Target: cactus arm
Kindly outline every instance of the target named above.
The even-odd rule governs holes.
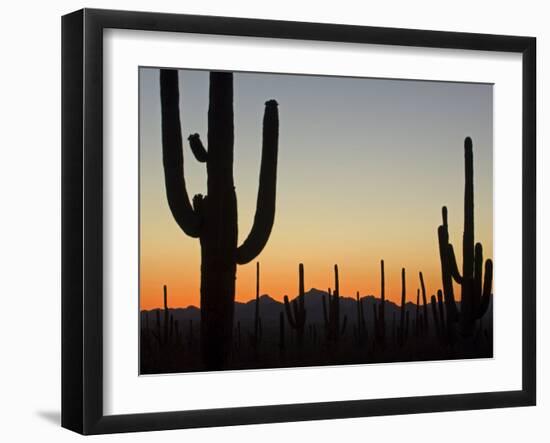
[[[472,285],[472,299],[473,303],[474,315],[477,317],[476,313],[478,312],[480,306],[482,290],[482,280],[483,258],[483,252],[481,243],[476,243],[474,251],[474,268]]]
[[[442,214],[443,212],[443,225],[438,227],[439,249],[440,255],[442,279],[444,299],[447,310],[447,314],[454,322],[458,317],[458,310],[454,296],[454,293],[452,281],[452,276],[448,268],[448,248],[449,244],[448,241],[447,212],[446,207],[443,207]]]
[[[464,278],[460,275],[453,246],[449,242],[447,249],[447,254],[448,264],[450,268],[449,270],[453,279],[459,284],[462,284]]]
[[[207,151],[204,147],[199,135],[200,134],[194,133],[196,134],[191,134],[188,138],[189,143],[191,150],[195,157],[197,161],[203,163],[207,161],[208,157]]]
[[[262,158],[261,162],[258,193],[257,198],[257,205],[252,228],[245,241],[237,249],[237,264],[244,264],[248,263],[261,253],[269,238],[274,223],[276,200],[276,184],[277,168],[278,146],[278,129],[279,125],[277,103],[275,100],[268,100],[265,105],[265,110],[263,124]]]
[[[477,314],[477,318],[480,318],[487,312],[491,297],[493,272],[493,267],[492,260],[488,259],[485,263],[485,271],[483,287],[479,309]]]
[[[169,206],[175,220],[182,230],[189,236],[195,238],[200,236],[200,219],[194,211],[190,203],[184,176],[184,160],[182,146],[182,139],[180,123],[178,75],[177,70],[168,70],[162,69],[160,73],[162,136],[163,161],[166,191]]]
[[[474,273],[472,279],[471,288],[471,292],[472,308],[474,312],[474,318],[477,318],[481,301],[481,280],[483,269],[483,248],[480,243],[476,243],[474,250]]]

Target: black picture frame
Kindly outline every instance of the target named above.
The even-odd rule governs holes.
[[[536,38],[525,37],[371,27],[173,14],[84,9],[64,16],[62,20],[62,426],[83,434],[95,434],[310,420],[524,406],[535,405],[536,401]],[[522,54],[522,156],[523,160],[522,195],[522,389],[514,391],[309,403],[119,415],[104,415],[103,408],[102,280],[103,276],[103,169],[102,124],[103,31],[108,28],[307,40],[509,52]]]

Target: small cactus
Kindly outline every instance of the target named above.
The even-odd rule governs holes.
[[[408,337],[408,333],[409,313],[406,308],[406,273],[405,268],[402,268],[401,276],[402,284],[401,302],[400,315],[400,324],[398,328],[398,345],[403,346]]]
[[[384,260],[380,260],[381,278],[381,291],[380,304],[377,311],[376,307],[377,306],[373,305],[374,313],[374,322],[375,338],[378,343],[383,346],[385,341],[386,332],[385,319],[385,279],[384,264]]]
[[[304,279],[304,267],[302,263],[299,264],[299,294],[291,303],[287,295],[284,296],[284,303],[287,319],[289,324],[296,332],[298,343],[301,344],[303,340],[306,318],[305,300]]]
[[[345,331],[347,323],[347,316],[344,316],[342,324],[340,327],[340,299],[338,266],[334,264],[334,273],[335,285],[334,292],[331,296],[330,289],[327,295],[328,303],[325,302],[325,298],[323,296],[323,311],[328,340],[338,342],[341,336]]]
[[[164,318],[163,325],[164,331],[163,340],[163,344],[167,344],[169,340],[169,313],[167,297],[167,287],[165,284],[163,287],[163,296],[164,314]]]

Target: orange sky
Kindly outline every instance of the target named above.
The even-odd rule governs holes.
[[[298,288],[298,263],[305,263],[305,289],[333,287],[333,264],[339,264],[341,296],[380,294],[380,258],[385,260],[387,298],[398,302],[401,292],[401,267],[407,270],[407,300],[415,301],[419,284],[418,271],[423,271],[429,298],[441,285],[437,232],[441,219],[441,205],[448,205],[450,237],[461,269],[464,183],[463,141],[468,134],[474,140],[475,221],[476,241],[483,242],[485,258],[492,258],[492,191],[492,87],[488,85],[449,84],[442,82],[391,81],[254,74],[235,74],[235,184],[238,202],[240,243],[248,235],[254,216],[259,173],[263,103],[271,97],[279,101],[280,125],[276,216],[271,236],[264,250],[256,260],[237,269],[236,300],[245,301],[255,296],[255,262],[261,262],[261,291],[281,301],[284,295],[295,296]],[[164,188],[160,139],[160,111],[157,70],[150,69],[140,72],[140,305],[143,310],[162,306],[162,285],[168,285],[169,305],[175,307],[199,304],[200,258],[199,240],[186,237],[174,221],[167,204]],[[181,107],[183,135],[198,131],[206,139],[206,118],[208,94],[208,74],[200,71],[184,71],[180,73]],[[185,144],[185,173],[189,194],[205,193],[206,173],[204,164],[198,164]]]

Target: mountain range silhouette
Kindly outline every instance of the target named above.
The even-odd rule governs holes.
[[[263,328],[266,333],[279,328],[279,314],[284,311],[284,303],[276,300],[267,294],[260,295],[259,308]],[[312,288],[305,293],[304,301],[307,312],[307,323],[323,325],[323,317],[322,298],[328,295],[327,291]],[[235,327],[239,322],[244,332],[253,329],[254,323],[255,305],[256,301],[253,299],[246,302],[235,302]],[[190,320],[197,326],[200,322],[200,309],[194,305],[183,308],[170,308],[170,313],[180,325],[188,325]],[[380,299],[371,295],[361,296],[368,333],[372,333],[374,321],[373,306],[380,304]],[[356,321],[356,299],[349,296],[340,296],[340,308],[342,317],[346,316],[352,327]],[[398,323],[399,320],[400,307],[394,302],[386,300],[386,322],[391,328],[394,314]],[[146,318],[148,315],[150,324],[154,321],[156,312],[163,309],[141,310],[142,326],[146,324]],[[409,300],[406,304],[406,308],[410,313],[412,319],[415,314],[417,305]],[[433,319],[431,313],[431,308],[428,304],[430,314],[428,318],[429,325],[433,325]],[[487,316],[488,319],[492,319],[492,302]],[[419,309],[423,309],[422,303]]]

